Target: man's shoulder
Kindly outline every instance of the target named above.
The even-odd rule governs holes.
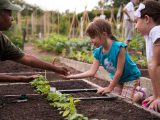
[[[0,30],[0,38],[3,34]]]
[[[9,40],[9,39],[4,33],[0,31],[0,39]]]
[[[133,2],[130,1],[127,5],[133,6],[134,5]]]
[[[2,32],[0,32],[0,44],[4,46],[5,45],[12,43],[11,42],[7,36]]]
[[[3,40],[3,34],[0,30],[0,42],[4,41]]]
[[[0,38],[5,37],[4,32],[3,34],[0,30]]]

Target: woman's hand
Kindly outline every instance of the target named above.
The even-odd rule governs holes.
[[[103,87],[105,88],[101,88],[97,89],[97,94],[103,94],[101,95],[108,93],[109,93],[113,90],[112,89],[108,87]]]

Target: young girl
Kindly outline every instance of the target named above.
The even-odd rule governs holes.
[[[152,109],[156,111],[160,110],[160,3],[155,1],[146,1],[143,3],[141,3],[135,14],[136,18],[137,16],[137,21],[136,26],[137,30],[144,36],[146,43],[146,51],[148,66],[150,77],[152,82],[153,90],[153,96],[150,97],[143,101],[145,102],[142,103],[146,103],[146,101],[150,109]]]
[[[118,93],[127,98],[133,100],[134,93],[136,88],[139,84],[139,82],[140,72],[135,63],[131,60],[129,55],[127,51],[126,50],[127,45],[123,43],[116,40],[112,33],[110,24],[104,20],[99,18],[95,18],[93,22],[90,23],[86,31],[87,35],[91,38],[91,42],[96,48],[93,52],[94,58],[95,58],[91,67],[88,71],[79,74],[66,76],[65,78],[68,79],[75,79],[89,77],[94,76],[98,69],[101,64],[107,72],[108,71],[112,80],[109,85],[109,86],[102,88],[98,89],[97,93],[102,94],[108,93],[112,91],[117,89]]]

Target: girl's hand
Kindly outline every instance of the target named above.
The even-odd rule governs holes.
[[[66,80],[72,79],[72,75],[66,75],[68,76],[63,75],[59,75],[60,77]]]
[[[160,112],[160,98],[155,99],[149,106],[149,109],[153,110],[157,112]]]
[[[101,88],[97,89],[97,94],[102,94],[102,95],[106,93],[109,93],[113,90],[108,87],[104,87],[106,88]]]
[[[142,102],[142,106],[143,105],[145,104],[144,108],[145,107],[151,106],[150,105],[156,98],[154,96],[151,96],[149,97]]]

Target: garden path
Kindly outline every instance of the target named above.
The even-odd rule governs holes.
[[[24,47],[24,52],[28,54],[32,55],[39,58],[42,56],[46,55],[49,56],[53,56],[54,55],[55,57],[55,53],[51,52],[43,51],[37,48],[31,43],[26,43]]]

